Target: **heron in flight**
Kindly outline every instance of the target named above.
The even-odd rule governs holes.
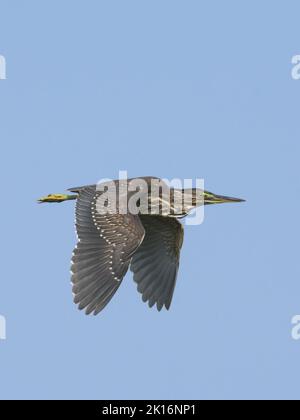
[[[141,177],[133,180],[142,181],[146,188],[140,188],[136,202],[138,211],[120,211],[122,204],[128,204],[137,192],[131,191],[126,187],[121,194],[121,180],[116,180],[101,188],[104,183],[68,189],[74,194],[50,194],[37,200],[41,203],[59,203],[69,200],[76,200],[76,228],[78,241],[73,253],[71,263],[71,277],[74,300],[80,310],[85,309],[86,314],[98,314],[109,302],[119,287],[129,267],[133,273],[133,277],[144,302],[148,302],[150,308],[155,305],[159,311],[164,307],[169,310],[171,304],[179,266],[180,251],[183,243],[183,227],[179,219],[188,215],[190,211],[201,205],[240,202],[245,200],[218,195],[197,188],[185,189],[171,188],[157,177]],[[108,211],[108,200],[103,198],[109,186],[113,186],[117,197],[114,211]],[[159,181],[165,188],[168,198],[159,191],[158,195],[153,194],[153,181]],[[125,183],[127,187],[133,179],[128,179]]]

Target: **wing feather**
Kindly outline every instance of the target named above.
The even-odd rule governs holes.
[[[144,236],[144,228],[138,216],[117,214],[101,214],[94,210],[100,193],[96,191],[95,185],[76,190],[79,194],[76,207],[76,228],[79,242],[73,252],[71,267],[74,299],[79,309],[85,309],[87,314],[93,313],[97,314],[105,307],[119,287],[128,269],[132,255],[139,246]]]
[[[134,254],[131,263],[131,270],[134,274],[134,279],[137,284],[137,289],[142,295],[143,301],[148,301],[150,308],[156,304],[158,310],[161,310],[164,305],[169,310],[175,287],[179,265],[180,251],[183,240],[183,228],[180,222],[176,218],[148,215],[144,215],[140,217],[145,229],[145,237],[141,245]]]

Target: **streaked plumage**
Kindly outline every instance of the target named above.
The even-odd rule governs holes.
[[[198,190],[194,189],[188,191],[192,198],[192,205],[179,211],[173,203],[172,197],[183,194],[183,190],[170,189],[171,203],[168,209],[159,207],[160,214],[120,214],[119,205],[115,214],[99,213],[97,206],[98,200],[102,193],[97,185],[90,185],[69,190],[77,195],[50,195],[39,202],[60,202],[70,199],[77,199],[76,206],[76,229],[78,237],[78,242],[73,252],[71,267],[74,301],[80,309],[85,309],[86,314],[98,314],[107,304],[116,292],[129,268],[133,273],[133,277],[144,302],[148,301],[150,307],[156,305],[158,310],[170,308],[178,272],[181,246],[183,242],[183,227],[177,218],[185,216],[191,209],[199,204]],[[208,192],[204,192],[204,204],[208,204],[210,199],[213,203],[219,202],[244,201],[236,199],[214,195]],[[143,177],[149,187],[154,177]],[[148,205],[153,204],[147,192]],[[113,181],[118,190],[120,181]],[[128,193],[128,201],[133,193]],[[159,197],[158,206],[162,204]],[[205,203],[205,193],[207,200]]]

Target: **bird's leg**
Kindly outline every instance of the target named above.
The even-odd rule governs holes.
[[[78,195],[59,194],[49,194],[48,196],[42,197],[39,200],[38,198],[38,203],[60,203],[64,201],[71,200],[76,200],[78,197]]]

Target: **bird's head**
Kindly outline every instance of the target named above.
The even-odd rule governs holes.
[[[233,203],[242,202],[246,201],[243,199],[225,196],[217,195],[212,193],[208,191],[204,191],[203,193],[204,197],[203,196],[205,205],[212,204]]]

